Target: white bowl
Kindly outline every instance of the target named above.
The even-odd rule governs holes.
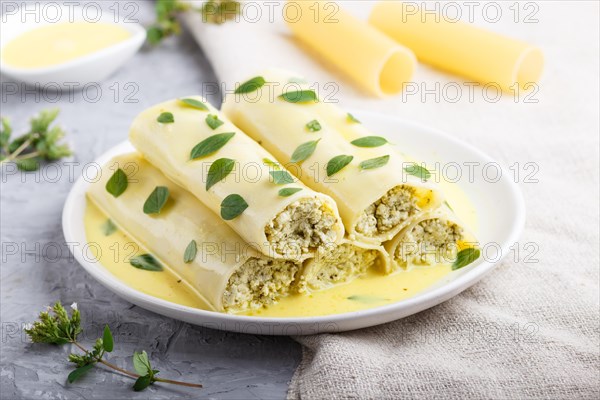
[[[285,318],[269,318],[232,315],[197,309],[172,303],[134,290],[116,278],[98,262],[91,262],[84,257],[81,250],[83,246],[69,246],[78,262],[97,280],[119,296],[141,307],[172,318],[207,327],[231,331],[256,334],[303,335],[324,332],[338,332],[362,328],[393,321],[427,309],[451,298],[474,284],[491,271],[500,260],[510,252],[510,248],[518,239],[525,221],[525,207],[519,188],[511,179],[511,174],[502,167],[502,176],[495,182],[479,173],[474,174],[472,182],[466,178],[457,183],[473,204],[479,218],[478,238],[481,245],[492,244],[479,260],[468,266],[450,273],[440,282],[413,297],[392,304],[370,309],[341,314],[313,317]],[[385,133],[390,140],[402,146],[402,151],[430,165],[436,162],[450,163],[479,162],[481,168],[486,165],[500,166],[481,151],[442,132],[393,117],[369,112],[351,112],[374,132]],[[80,177],[71,190],[65,204],[62,217],[64,236],[68,243],[87,244],[83,220],[86,206],[85,194],[89,184]],[[133,147],[128,141],[109,150],[95,161],[103,165],[116,155],[132,151]]]
[[[131,22],[115,22],[113,14],[104,12],[98,22],[117,24],[131,33],[129,38],[114,45],[64,63],[40,68],[21,68],[8,65],[0,58],[0,71],[5,74],[17,80],[33,85],[58,85],[62,87],[69,86],[79,88],[87,83],[100,82],[115,71],[137,52],[146,39],[146,31],[141,25]],[[39,22],[35,22],[30,14],[23,23],[20,10],[13,14],[3,15],[0,24],[0,30],[2,34],[0,38],[0,55],[5,45],[18,36],[30,30],[55,23],[69,22],[69,18],[74,22],[84,21],[82,9],[78,7],[72,8],[70,12],[67,7],[54,3],[61,11],[60,17],[51,22],[39,17]]]

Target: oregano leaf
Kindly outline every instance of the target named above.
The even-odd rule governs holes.
[[[317,96],[314,90],[298,90],[296,91],[291,91],[280,95],[279,98],[291,103],[299,103],[318,102]]]
[[[321,130],[322,128],[318,120],[317,121],[316,119],[311,121],[306,124],[306,129],[311,132],[316,132]]]
[[[169,189],[164,186],[157,186],[149,196],[145,202],[143,206],[143,212],[146,214],[158,214],[162,209],[166,203],[169,197]]]
[[[247,202],[238,194],[231,194],[224,199],[221,204],[221,217],[225,220],[231,220],[237,217],[244,212],[244,211],[248,206]]]
[[[467,248],[458,252],[457,257],[452,265],[452,270],[456,270],[464,267],[470,264],[476,260],[480,257],[480,250],[476,248]]]
[[[106,352],[112,352],[114,344],[113,339],[112,333],[108,325],[105,325],[103,333],[103,337],[102,341],[103,347]]]
[[[370,148],[374,147],[378,147],[388,143],[387,139],[377,136],[367,136],[351,141],[351,145],[352,144],[358,147],[366,147]]]
[[[345,167],[352,161],[354,157],[349,155],[340,155],[335,157],[328,161],[326,168],[327,176],[329,177],[339,172]]]
[[[69,383],[73,383],[87,373],[94,365],[92,364],[88,364],[77,368],[69,374],[67,379]]]
[[[106,190],[116,198],[120,196],[128,187],[128,181],[127,176],[123,170],[119,168],[112,175],[107,182],[106,186]]]
[[[167,123],[174,123],[174,117],[172,113],[170,112],[163,112],[157,117],[157,121],[160,123],[166,124]]]
[[[416,164],[412,164],[404,167],[404,171],[408,174],[419,178],[425,181],[429,179],[431,176],[431,174],[426,168]]]
[[[214,185],[222,180],[228,175],[232,172],[235,166],[235,160],[227,158],[221,158],[216,160],[212,163],[210,167],[207,175],[206,188],[207,191]]]
[[[205,157],[217,151],[225,145],[235,134],[235,132],[226,132],[213,135],[205,139],[196,145],[192,150],[190,156],[192,160],[200,158]]]
[[[265,83],[265,79],[261,76],[257,76],[243,83],[235,90],[235,94],[240,94],[249,93],[257,90],[262,87]]]
[[[161,263],[157,260],[150,254],[144,254],[133,257],[129,261],[129,263],[136,268],[144,270],[157,272],[158,271],[162,271],[163,267]]]
[[[208,114],[205,120],[205,121],[209,127],[213,130],[217,129],[219,127],[225,123],[219,119],[217,115],[212,114]]]
[[[303,161],[310,157],[314,152],[318,143],[322,139],[317,139],[319,140],[311,141],[307,142],[300,145],[296,148],[292,155],[290,162],[295,163]]]
[[[202,102],[198,100],[189,98],[184,98],[186,99],[180,99],[179,101],[183,103],[183,104],[202,111],[207,111],[209,110],[207,106]]]
[[[197,244],[195,240],[191,240],[184,252],[184,263],[191,263],[195,258],[197,254]]]
[[[282,170],[278,170],[276,171],[271,171],[269,172],[272,178],[273,178],[273,182],[278,185],[283,185],[291,183],[295,183],[293,177],[286,171]]]
[[[370,159],[363,161],[359,164],[360,169],[365,170],[378,168],[383,166],[387,164],[389,160],[390,156],[388,155]]]
[[[283,188],[278,191],[278,195],[282,197],[288,197],[302,190],[302,188]]]

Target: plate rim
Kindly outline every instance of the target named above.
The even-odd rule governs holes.
[[[82,253],[69,248],[77,262],[96,280],[109,290],[128,301],[141,307],[165,316],[194,324],[223,330],[247,333],[257,333],[253,330],[243,329],[240,325],[248,324],[272,327],[270,331],[258,333],[271,335],[291,334],[281,331],[285,326],[300,328],[296,335],[303,335],[327,332],[341,332],[369,327],[401,319],[447,301],[478,282],[496,267],[505,257],[510,246],[520,238],[525,222],[525,202],[519,186],[509,178],[508,171],[505,166],[471,144],[462,141],[441,130],[398,117],[365,110],[352,110],[353,114],[365,119],[376,118],[380,120],[385,119],[390,123],[429,132],[473,153],[482,160],[498,163],[502,171],[502,179],[509,189],[508,193],[515,204],[515,219],[509,235],[500,243],[502,255],[498,260],[488,261],[484,259],[460,276],[440,286],[395,303],[362,310],[330,315],[297,317],[268,317],[237,315],[205,310],[178,304],[152,296],[128,286],[113,275],[99,262],[93,263],[84,259]],[[89,183],[80,175],[69,191],[62,211],[62,228],[66,242],[80,242],[87,243],[87,237],[78,237],[74,232],[77,223],[83,224],[83,219],[77,222],[76,203],[85,200],[85,193]],[[134,150],[130,142],[126,140],[110,148],[92,162],[103,164],[119,152]],[[361,319],[367,322],[351,324]],[[304,331],[303,327],[308,327],[310,331]],[[226,326],[232,323],[236,326]],[[219,323],[223,326],[214,326]],[[317,324],[316,328],[310,326]]]

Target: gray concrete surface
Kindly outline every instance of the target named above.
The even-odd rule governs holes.
[[[1,288],[0,398],[5,399],[31,398],[64,399],[212,398],[227,399],[284,398],[293,371],[300,358],[300,346],[288,338],[234,334],[194,326],[154,314],[120,299],[91,278],[70,256],[62,235],[61,213],[64,200],[82,165],[91,161],[107,149],[125,139],[131,119],[147,106],[165,99],[201,92],[204,82],[214,82],[215,78],[210,66],[192,38],[185,34],[153,50],[144,49],[115,74],[100,84],[102,94],[97,98],[97,86],[89,86],[87,93],[62,91],[58,100],[57,93],[46,90],[36,91],[14,83],[9,77],[1,76],[2,92],[1,115],[10,117],[17,132],[25,131],[30,116],[42,109],[60,106],[59,121],[65,128],[77,154],[68,162],[75,162],[75,175],[69,176],[69,167],[59,163],[60,177],[56,177],[57,168],[47,167],[36,173],[18,173],[6,168],[2,170],[0,192],[0,222],[2,253],[0,273]],[[96,370],[74,385],[66,384],[66,378],[72,367],[67,361],[68,346],[57,347],[29,344],[22,332],[22,325],[35,319],[40,310],[58,300],[66,304],[77,302],[82,311],[87,333],[82,340],[89,345],[99,336],[104,323],[110,323],[115,335],[115,350],[109,359],[121,366],[131,367],[131,356],[134,350],[146,349],[163,377],[202,383],[206,388],[197,390],[157,384],[145,392],[136,393],[131,390],[132,380],[112,372]],[[142,1],[136,15],[142,23],[152,21],[152,3]],[[218,94],[209,98],[214,105],[221,101]]]

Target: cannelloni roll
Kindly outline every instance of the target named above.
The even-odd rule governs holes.
[[[200,296],[217,311],[234,312],[260,307],[273,302],[287,294],[299,271],[300,264],[290,260],[274,259],[260,253],[250,246],[218,216],[189,193],[169,180],[158,170],[136,153],[116,157],[103,167],[100,181],[92,184],[87,194],[89,199],[95,204],[122,230],[145,249],[151,250],[151,256],[173,271],[195,289]],[[106,189],[114,175],[117,166],[126,172],[126,184],[122,192]],[[168,196],[153,196],[158,187]]]
[[[530,44],[467,23],[449,20],[444,16],[430,10],[424,2],[378,1],[374,7],[369,18],[370,24],[393,39],[412,50],[420,61],[449,72],[458,74],[485,84],[497,86],[508,92],[515,92],[515,83],[522,88],[529,89],[538,81],[543,69],[544,59],[542,51]]]
[[[412,52],[364,22],[341,9],[332,1],[302,1],[288,0],[288,4],[299,14],[297,18],[286,18],[287,25],[298,39],[311,49],[319,57],[319,61],[325,60],[343,72],[368,91],[378,96],[396,94],[402,91],[403,85],[409,82],[416,66],[416,58]]]
[[[284,168],[274,167],[273,156],[230,122],[199,96],[168,101],[149,108],[136,117],[130,129],[130,140],[143,156],[173,181],[189,191],[232,228],[246,241],[269,257],[302,260],[308,258],[321,246],[339,242],[343,238],[344,228],[335,203],[329,196],[316,192],[295,179]]]
[[[473,247],[475,243],[474,236],[466,228],[449,208],[443,206],[436,210],[423,214],[415,218],[392,240],[384,245],[391,259],[390,272],[400,269],[408,269],[414,266],[432,265],[442,263],[452,263],[456,258],[459,251],[465,248]]]
[[[413,164],[403,160],[396,148],[384,138],[370,132],[355,118],[326,100],[319,101],[315,92],[306,84],[292,74],[282,71],[270,70],[249,80],[264,83],[256,92],[244,95],[230,94],[225,99],[223,111],[235,124],[260,143],[286,167],[308,186],[315,190],[330,195],[336,202],[349,239],[370,243],[380,243],[393,237],[415,216],[424,211],[436,208],[444,200],[440,191],[433,183],[424,181]]]
[[[300,292],[307,292],[324,289],[339,284],[349,282],[361,275],[367,272],[370,268],[375,268],[380,271],[389,271],[389,259],[382,245],[370,245],[345,239],[339,245],[331,246],[330,250],[322,247],[315,257],[305,261],[297,286]]]

